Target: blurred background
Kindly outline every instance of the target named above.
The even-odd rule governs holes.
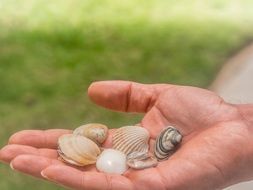
[[[114,0],[53,0],[0,0],[0,124],[1,128],[0,137],[0,147],[4,146],[12,133],[25,129],[74,128],[84,123],[95,122],[104,123],[113,128],[128,124],[136,124],[142,115],[125,114],[112,112],[99,107],[91,103],[87,96],[87,88],[92,81],[116,79],[125,80],[131,80],[144,83],[172,83],[186,85],[192,85],[206,88],[211,84],[222,65],[229,57],[246,45],[253,39],[253,22],[252,0],[158,0],[124,0],[120,1]],[[8,166],[0,164],[0,189],[4,190],[17,189],[21,190],[30,189],[44,190],[45,189],[56,190],[61,188],[49,183],[40,181],[11,171]]]

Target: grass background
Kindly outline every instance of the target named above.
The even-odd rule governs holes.
[[[9,136],[16,131],[24,129],[74,128],[84,123],[95,122],[104,123],[111,127],[118,127],[126,124],[137,123],[141,115],[126,114],[111,112],[93,105],[89,100],[86,93],[87,88],[92,81],[113,79],[130,80],[146,83],[172,83],[208,87],[223,62],[231,55],[251,40],[253,36],[253,15],[252,10],[253,4],[252,0],[214,0],[210,1],[184,0],[179,1],[171,0],[144,0],[95,0],[91,1],[81,0],[62,1],[38,0],[0,0],[0,7],[0,143],[1,147],[6,144]],[[9,167],[1,164],[0,169],[0,190],[19,189],[35,189],[39,190],[50,189],[54,190],[62,188],[10,171]]]

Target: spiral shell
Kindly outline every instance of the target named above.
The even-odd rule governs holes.
[[[135,169],[143,169],[157,166],[158,162],[156,158],[155,157],[148,154],[149,153],[137,152],[131,152],[127,157],[127,165],[132,168]]]
[[[101,145],[106,139],[108,135],[108,127],[102,124],[96,123],[91,123],[89,124],[83,125],[75,129],[73,132],[74,135],[80,135],[86,137],[90,139],[99,145]]]
[[[154,154],[159,161],[164,160],[166,160],[173,152],[177,146],[181,141],[182,140],[182,136],[179,131],[175,128],[171,126],[165,128],[156,139],[154,151]]]
[[[127,156],[129,153],[136,152],[148,152],[149,147],[148,143],[149,139],[150,136],[148,131],[145,128],[136,126],[124,126],[126,127],[122,127],[116,130],[113,136],[113,148],[122,152],[126,154]]]
[[[67,134],[62,136],[58,139],[58,152],[61,158],[66,162],[74,165],[81,166],[92,164],[96,162],[98,156],[101,152],[99,148],[96,143],[95,143],[91,140],[85,137],[71,134]]]

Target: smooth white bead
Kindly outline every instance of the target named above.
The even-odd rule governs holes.
[[[126,163],[126,155],[123,153],[117,150],[113,149],[105,149],[100,155],[98,159],[97,158],[96,166],[99,171],[107,173],[122,174],[128,169],[128,167]]]

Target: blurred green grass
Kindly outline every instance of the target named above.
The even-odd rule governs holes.
[[[86,90],[92,81],[113,79],[130,80],[146,83],[172,83],[207,87],[215,76],[221,65],[229,56],[253,38],[252,22],[253,14],[251,10],[253,2],[245,0],[240,1],[216,0],[211,1],[183,0],[179,2],[174,0],[129,1],[103,0],[86,1],[76,0],[69,1],[29,0],[0,0],[0,124],[1,128],[0,139],[0,146],[6,144],[9,136],[16,131],[24,129],[75,128],[83,123],[94,122],[101,122],[113,127],[137,123],[142,116],[138,115],[117,113],[97,107],[90,102],[86,94]],[[36,183],[36,189],[62,189],[53,185],[35,180],[13,172],[6,166],[0,165],[0,189],[33,189]]]

